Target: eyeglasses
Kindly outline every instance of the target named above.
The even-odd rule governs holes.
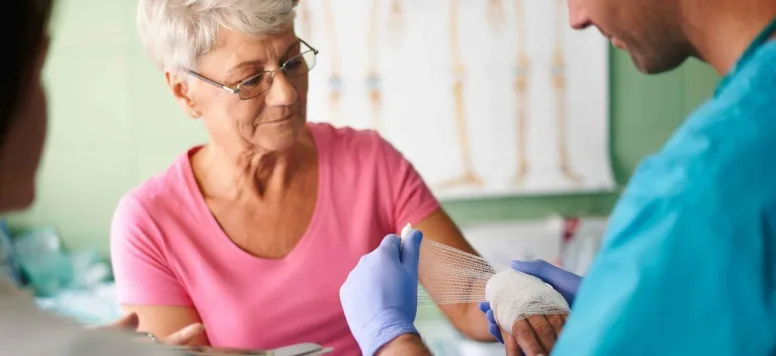
[[[265,71],[247,78],[239,82],[233,87],[221,83],[201,75],[189,69],[188,73],[201,80],[225,90],[228,92],[239,95],[240,99],[245,100],[251,99],[261,95],[268,91],[271,87],[276,72],[283,71],[288,78],[296,78],[307,74],[316,65],[316,57],[319,51],[308,44],[304,40],[300,39],[301,53],[287,60],[278,68],[272,71]]]

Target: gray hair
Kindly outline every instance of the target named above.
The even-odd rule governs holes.
[[[137,16],[137,24],[142,43],[146,51],[159,68],[178,71],[194,69],[199,58],[210,51],[216,43],[218,31],[222,28],[258,37],[282,31],[292,24],[295,16],[295,8],[299,0],[139,0]]]

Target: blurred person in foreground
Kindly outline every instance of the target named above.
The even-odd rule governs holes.
[[[52,0],[20,0],[8,2],[0,14],[0,29],[7,34],[4,47],[7,51],[6,66],[0,74],[0,213],[7,213],[27,208],[32,204],[35,194],[35,178],[42,152],[46,131],[47,116],[45,95],[41,80],[41,71],[47,55],[49,40],[47,29],[53,6]],[[148,343],[138,342],[137,337],[131,337],[118,331],[134,332],[138,325],[138,315],[129,314],[112,325],[96,330],[88,330],[73,321],[38,310],[31,295],[19,289],[6,274],[0,274],[0,352],[4,355],[55,355],[90,356],[119,355],[145,356],[168,355],[163,350]],[[203,332],[202,324],[193,323],[160,340],[169,345],[185,344]]]
[[[641,163],[613,212],[603,245],[581,286],[579,277],[541,261],[513,262],[512,268],[538,277],[556,288],[572,305],[572,311],[562,333],[552,325],[531,328],[532,319],[518,321],[504,340],[510,354],[521,350],[528,355],[692,355],[771,355],[776,353],[776,164],[776,0],[568,0],[571,26],[577,30],[596,26],[614,45],[628,52],[639,71],[652,74],[673,70],[691,56],[703,60],[724,76],[713,97],[692,113],[659,152]],[[429,353],[412,327],[416,306],[417,264],[420,233],[400,249],[398,237],[389,235],[377,249],[364,258],[352,272],[340,292],[347,320],[361,346],[382,355],[420,355]],[[487,302],[481,306],[491,324],[491,332],[499,338],[502,333]]]

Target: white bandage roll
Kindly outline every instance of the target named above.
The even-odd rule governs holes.
[[[531,315],[562,314],[568,313],[569,307],[564,298],[550,286],[535,277],[507,268],[498,273],[487,261],[479,256],[464,252],[424,237],[420,248],[419,279],[424,288],[419,289],[418,305],[474,303],[485,301],[489,301],[499,324],[504,330],[511,331],[514,322]],[[405,239],[412,231],[412,226],[408,224],[402,229],[401,236]]]

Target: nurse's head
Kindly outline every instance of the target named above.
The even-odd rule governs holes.
[[[593,26],[597,27],[615,46],[628,52],[639,70],[646,73],[659,73],[671,70],[682,64],[687,58],[695,53],[694,49],[682,32],[681,0],[567,0],[570,25],[577,30]]]
[[[46,109],[43,88],[41,82],[41,70],[46,54],[48,39],[46,30],[53,0],[22,0],[7,2],[0,14],[0,30],[9,35],[4,40],[4,67],[0,74],[0,213],[26,208],[32,203],[34,197],[35,177],[40,159],[46,130]]]

